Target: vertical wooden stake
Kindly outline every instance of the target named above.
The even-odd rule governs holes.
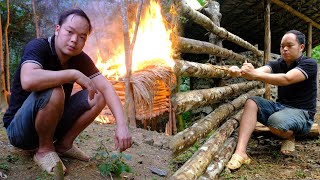
[[[312,24],[310,23],[308,23],[308,35],[307,50],[307,56],[310,57],[312,56]]]
[[[271,36],[270,19],[270,5],[271,1],[269,0],[264,0],[264,6],[265,10],[264,14],[265,28],[264,47],[264,64],[265,64],[269,61],[271,56],[270,57],[271,47]],[[269,100],[271,99],[270,86],[269,84],[265,83],[265,98]]]

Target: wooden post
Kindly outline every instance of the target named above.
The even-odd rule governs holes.
[[[125,115],[127,123],[131,125],[132,122],[135,122],[135,114],[134,107],[133,94],[131,85],[130,81],[131,77],[132,55],[132,51],[130,47],[130,42],[128,26],[128,22],[127,5],[127,1],[122,1],[121,14],[122,12],[122,20],[124,37],[125,57],[126,69],[125,88],[125,103],[124,107],[125,111]],[[130,120],[133,119],[134,117],[134,120]]]
[[[271,36],[270,19],[270,0],[264,0],[264,6],[265,10],[264,14],[265,28],[264,47],[264,61],[265,65],[269,60],[270,58],[271,46]],[[269,84],[265,83],[265,98],[269,100],[271,99],[270,86]]]
[[[312,53],[312,24],[310,23],[308,23],[308,36],[307,51],[307,56],[310,57],[311,57]]]

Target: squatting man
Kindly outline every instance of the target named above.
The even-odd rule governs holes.
[[[123,109],[119,98],[114,90],[112,85],[98,70],[89,56],[82,51],[83,48],[92,28],[89,18],[81,9],[72,9],[62,13],[56,26],[54,36],[47,38],[41,38],[32,40],[26,45],[18,68],[15,74],[14,78],[9,106],[3,118],[4,125],[6,129],[9,141],[14,146],[26,150],[36,150],[33,159],[45,171],[52,175],[57,162],[61,160],[59,156],[65,156],[85,161],[89,161],[90,157],[73,144],[75,139],[86,127],[92,123],[106,105],[110,108],[116,120],[117,125],[115,131],[115,144],[117,149],[123,151],[130,147],[132,143],[132,138],[125,121]],[[74,82],[78,84],[84,89],[71,96],[71,94]],[[66,172],[66,168],[63,164],[63,171]]]
[[[240,76],[250,80],[256,80],[278,86],[278,97],[276,102],[270,101],[260,97],[251,97],[246,101],[240,123],[239,136],[235,152],[226,166],[230,169],[237,169],[243,164],[249,164],[251,160],[246,152],[247,145],[251,135],[255,128],[257,120],[268,127],[272,133],[284,139],[281,145],[281,153],[285,154],[289,154],[295,151],[295,136],[301,134],[305,134],[309,132],[313,123],[314,117],[316,110],[317,84],[317,64],[315,60],[303,55],[303,51],[305,47],[305,35],[297,30],[289,30],[282,38],[280,46],[281,57],[275,61],[270,61],[264,66],[255,69],[251,63],[244,63],[242,67],[233,66],[229,68],[231,76],[236,77]]]

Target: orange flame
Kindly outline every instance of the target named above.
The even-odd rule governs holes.
[[[142,16],[140,22],[132,55],[132,72],[142,69],[149,65],[164,65],[173,68],[174,64],[174,61],[172,57],[173,52],[172,49],[172,43],[170,39],[171,30],[166,29],[161,12],[161,7],[158,2],[151,0],[149,5],[146,9],[146,14]],[[124,48],[121,44],[116,51],[115,55],[109,59],[105,61],[102,58],[100,54],[100,50],[97,51],[97,61],[96,65],[103,75],[110,79],[118,80],[119,77],[123,77],[126,73],[125,60],[125,55]],[[134,33],[134,27],[135,22],[132,22],[132,29],[130,29],[130,36],[132,40]]]

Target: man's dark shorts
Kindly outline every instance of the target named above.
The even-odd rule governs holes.
[[[263,98],[261,97],[256,96],[249,98],[251,99],[256,102],[256,103],[258,107],[258,112],[257,117],[258,121],[266,126],[270,126],[277,129],[284,131],[292,130],[295,134],[305,134],[309,132],[312,126],[313,122],[313,116],[309,116],[311,115],[305,110],[289,107],[281,104],[277,102],[270,101]]]
[[[32,92],[25,101],[22,106],[18,111],[10,124],[7,128],[7,133],[10,143],[14,146],[26,150],[30,150],[38,148],[38,137],[37,133],[35,129],[35,119],[38,111],[39,111],[45,107],[49,101],[53,91],[53,89],[48,89],[48,90],[37,92]],[[55,139],[61,138],[72,126],[77,119],[85,112],[91,108],[88,102],[88,90],[82,90],[71,96],[68,102],[65,103],[64,113],[56,129],[55,135]]]

